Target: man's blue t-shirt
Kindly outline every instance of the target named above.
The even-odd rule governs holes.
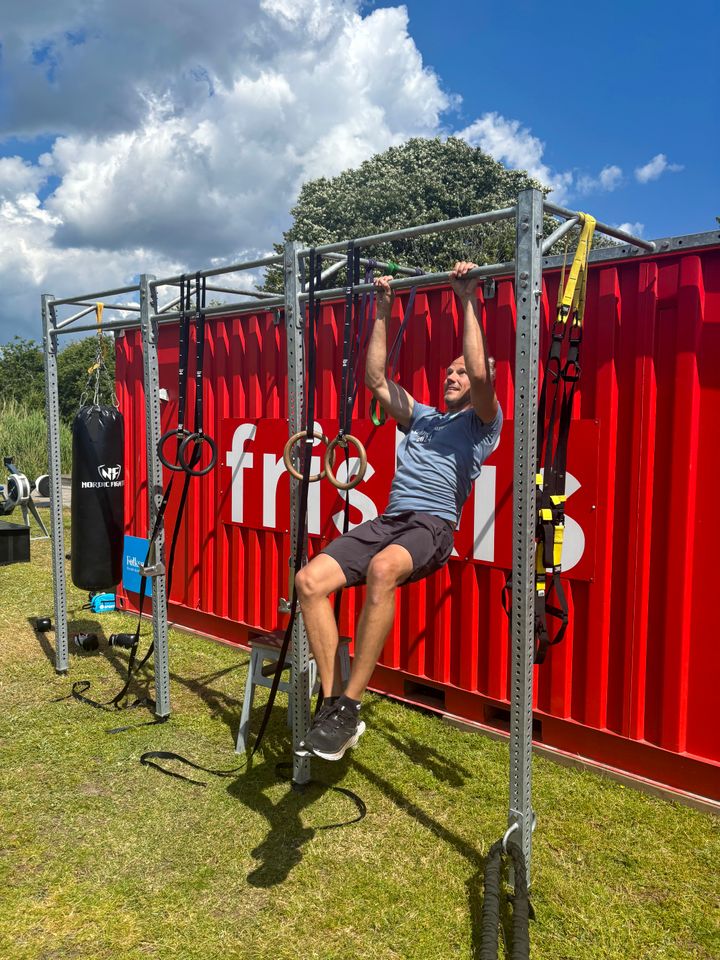
[[[503,418],[501,408],[491,424],[484,424],[471,407],[456,413],[441,413],[435,408],[415,401],[408,427],[398,427],[405,435],[398,448],[397,455],[398,463],[385,514],[394,515],[407,511],[428,513],[446,520],[456,527],[464,504],[469,495],[472,484],[479,474],[483,463],[495,447],[499,439]]]

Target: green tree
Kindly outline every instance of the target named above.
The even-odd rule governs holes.
[[[43,352],[41,347],[36,341],[15,336],[10,342],[0,347],[0,400],[6,403],[13,401],[31,410],[43,410],[45,401]]]
[[[522,171],[508,170],[500,163],[462,139],[450,137],[446,140],[415,138],[374,156],[355,169],[346,170],[333,178],[321,178],[304,183],[291,213],[293,222],[283,239],[296,240],[309,246],[400,229],[405,227],[466,216],[515,204],[519,191],[532,187],[548,192],[548,188]],[[515,222],[511,220],[375,245],[362,251],[367,256],[419,267],[428,272],[445,271],[455,260],[464,259],[482,263],[505,262],[515,258]],[[274,291],[283,289],[281,269],[268,270],[265,287]],[[547,217],[545,234],[551,233],[558,223]],[[578,233],[570,234],[570,247]],[[599,236],[595,245],[606,245]]]
[[[17,337],[0,348],[0,401],[9,403],[14,401],[30,411],[45,411],[45,379],[43,349],[36,341]],[[70,343],[58,353],[58,389],[61,419],[69,424],[76,414],[83,396],[91,403],[94,398],[94,375],[89,375],[89,369],[96,361],[99,343],[97,336],[90,336]],[[114,392],[115,376],[115,346],[113,338],[102,335],[101,340],[104,364],[100,372],[100,397],[102,402],[110,402]]]
[[[107,403],[112,401],[115,384],[115,346],[113,338],[103,335],[99,338],[92,336],[70,343],[58,354],[58,387],[61,419],[67,423],[71,422],[78,410],[82,398],[86,402],[92,403],[94,398],[95,384],[95,373],[90,374],[89,369],[95,363],[100,346],[104,360],[104,366],[100,369],[99,394],[100,402]]]

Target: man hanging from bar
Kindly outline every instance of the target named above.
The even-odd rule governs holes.
[[[367,350],[365,382],[375,398],[396,421],[404,437],[397,451],[398,464],[385,512],[333,541],[296,574],[296,587],[309,641],[321,678],[324,702],[296,753],[335,761],[356,744],[366,727],[360,716],[361,701],[394,620],[396,587],[425,578],[446,564],[451,554],[460,513],[483,464],[499,440],[503,416],[494,390],[494,360],[488,356],[484,329],[477,310],[477,279],[466,275],[477,265],[458,261],[451,273],[451,284],[463,307],[463,353],[446,368],[443,412],[415,400],[401,385],[386,378],[387,336],[394,296],[387,275],[376,280],[377,308],[375,322]],[[354,660],[348,685],[343,692],[337,661],[338,633],[329,596],[340,588],[367,584],[366,601],[358,621]]]

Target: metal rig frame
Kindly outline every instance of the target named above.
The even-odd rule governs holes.
[[[541,291],[544,254],[581,219],[579,214],[545,200],[540,190],[521,191],[516,206],[356,239],[356,247],[516,218],[516,261],[481,266],[470,274],[484,279],[515,273],[516,314],[513,563],[513,583],[511,619],[512,651],[509,808],[506,838],[513,834],[524,853],[529,879],[534,821],[531,792],[535,529],[535,482]],[[139,321],[127,317],[102,323],[102,330],[142,329],[147,430],[147,465],[149,508],[149,537],[162,496],[162,469],[157,453],[161,418],[157,347],[158,325],[178,320],[177,297],[158,309],[157,293],[160,288],[179,285],[181,275],[159,280],[144,274],[137,285],[62,299],[46,294],[41,297],[45,364],[56,633],[56,669],[60,674],[68,671],[68,639],[60,465],[57,345],[60,334],[98,330],[96,325],[75,325],[77,320],[90,313],[99,299],[132,294],[140,303],[104,303],[105,309],[139,314]],[[305,369],[305,308],[308,297],[301,284],[301,262],[311,251],[289,241],[283,254],[199,272],[205,278],[281,264],[284,272],[284,296],[212,285],[208,290],[255,298],[255,302],[236,301],[206,308],[207,316],[236,315],[269,308],[284,309],[287,342],[289,436],[303,428]],[[293,629],[291,705],[293,748],[297,746],[310,723],[309,645],[300,613]],[[155,576],[152,617],[155,652],[156,716],[166,718],[170,714],[166,587],[164,573]],[[600,251],[591,259],[612,259],[674,248],[673,240],[648,242],[598,221],[595,229],[627,245]],[[329,277],[343,267],[347,240],[315,247],[315,251],[332,262],[323,275]],[[395,289],[448,282],[449,273],[397,276],[390,284]],[[300,786],[310,780],[310,760],[293,756],[293,781]],[[300,495],[296,483],[291,489],[291,527],[295,530]],[[543,240],[544,216],[557,216],[563,221],[549,237]],[[317,291],[319,299],[336,299],[344,296],[344,287]],[[164,570],[164,533],[161,529],[154,561]],[[57,309],[63,305],[81,306],[80,311],[58,322]],[[373,289],[371,284],[359,284],[354,289],[359,293]],[[295,571],[289,575],[291,589]]]

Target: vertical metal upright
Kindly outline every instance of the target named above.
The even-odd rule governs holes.
[[[516,343],[515,366],[512,608],[511,622],[512,654],[510,743],[510,794],[508,832],[522,849],[530,878],[533,819],[531,793],[535,551],[538,370],[542,276],[543,197],[539,190],[524,190],[518,197],[515,292],[516,296]]]
[[[157,513],[163,498],[162,467],[157,452],[161,431],[161,419],[159,387],[157,302],[152,284],[156,277],[142,274],[140,281],[140,322],[143,352],[143,366],[146,420],[146,446],[149,511],[148,537],[150,537],[156,521]],[[155,567],[156,572],[152,579],[153,587],[152,614],[154,651],[155,711],[157,717],[168,717],[170,710],[168,641],[167,604],[165,568],[165,525],[161,523],[155,543],[155,553],[150,559],[150,565]]]
[[[50,485],[50,500],[56,653],[56,672],[66,674],[69,665],[66,583],[65,578],[65,556],[62,491],[60,439],[60,415],[58,386],[56,318],[52,295],[44,294],[41,299],[45,374],[46,410],[48,426],[48,466]]]
[[[303,429],[304,409],[304,345],[305,323],[299,300],[300,288],[298,255],[301,245],[296,242],[287,242],[284,248],[285,323],[288,378],[288,404],[289,436]],[[309,645],[301,614],[298,609],[292,632],[291,680],[290,696],[292,723],[293,761],[293,783],[303,785],[310,780],[310,758],[298,757],[295,753],[310,724],[310,694]],[[290,556],[289,592],[292,596],[295,571],[292,566],[297,550],[296,538],[300,496],[299,484],[291,482],[290,505],[290,527],[291,533]],[[307,550],[307,530],[302,546],[303,556]]]

